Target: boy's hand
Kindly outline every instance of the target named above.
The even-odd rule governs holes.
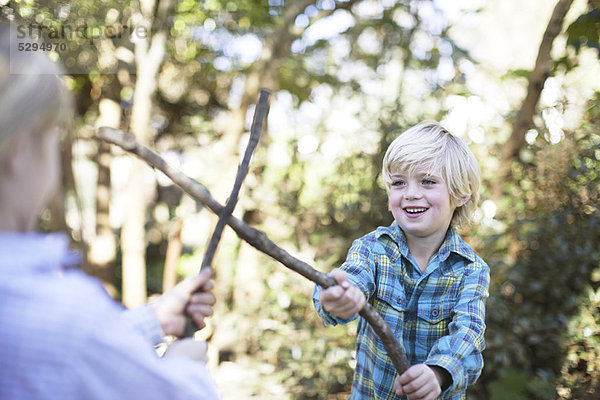
[[[366,299],[363,292],[355,286],[351,284],[348,279],[347,273],[338,269],[334,269],[329,275],[335,279],[339,284],[322,290],[320,294],[320,300],[325,310],[342,319],[347,319],[353,316],[361,310],[366,303]]]
[[[210,279],[213,273],[212,269],[208,268],[203,270],[197,275],[183,280],[170,290],[166,292],[150,305],[156,316],[165,334],[170,335],[181,336],[184,331],[186,323],[186,316],[184,310],[189,314],[199,329],[205,327],[204,318],[212,315],[213,311],[212,307],[215,303],[215,297],[211,292],[214,287],[214,283]],[[194,292],[199,289],[203,291],[199,293]]]
[[[399,396],[406,394],[410,400],[435,400],[441,393],[442,382],[444,378],[444,374],[433,367],[423,364],[418,364],[411,367],[401,375],[397,376],[394,382],[394,387],[396,392]]]

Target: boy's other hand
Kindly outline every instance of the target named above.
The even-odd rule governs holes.
[[[441,394],[441,390],[443,375],[432,367],[424,364],[418,364],[411,367],[401,375],[397,376],[394,382],[394,387],[396,392],[399,396],[406,394],[410,400],[434,400]]]
[[[154,302],[150,304],[165,334],[170,335],[181,336],[184,331],[186,323],[186,317],[185,310],[200,330],[205,326],[204,319],[214,313],[212,307],[215,303],[215,297],[211,292],[214,287],[214,282],[210,280],[213,272],[209,267],[201,271],[200,274],[190,277],[182,281],[161,296]],[[201,292],[195,293],[200,288]]]
[[[355,286],[350,283],[348,279],[347,273],[338,269],[334,269],[328,275],[336,280],[338,284],[322,290],[320,294],[320,300],[325,310],[342,319],[347,319],[353,316],[361,310],[366,302],[365,294]]]

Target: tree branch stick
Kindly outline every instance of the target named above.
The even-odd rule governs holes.
[[[268,110],[268,103],[270,91],[262,89],[256,106],[250,136],[248,142],[242,161],[239,165],[233,187],[225,206],[220,214],[215,228],[208,244],[200,269],[210,268],[223,232],[224,228],[233,212],[238,200],[240,190],[243,182],[248,173],[250,161],[259,141],[262,130],[262,125]],[[192,337],[197,328],[192,320],[188,315],[183,337]]]
[[[145,146],[138,143],[132,134],[111,128],[103,127],[97,131],[97,136],[102,140],[116,145],[140,158],[166,175],[186,193],[207,207],[213,212],[218,215],[223,212],[224,207],[215,200],[207,189],[201,184],[170,165],[160,156]],[[316,270],[306,263],[294,257],[271,241],[263,232],[251,227],[243,221],[231,215],[227,223],[236,233],[239,237],[260,251],[268,255],[285,266],[324,288],[337,285],[336,281],[328,275]],[[366,303],[364,307],[359,313],[373,328],[381,340],[398,374],[402,374],[410,365],[401,346],[395,337],[391,329],[370,303]]]
[[[260,138],[263,122],[268,110],[268,100],[271,92],[263,88],[260,92],[259,97],[255,111],[249,139],[244,155],[243,159],[239,166],[233,188],[229,198],[223,210],[219,215],[219,219],[208,246],[202,264],[201,268],[210,267],[220,240],[222,232],[230,217],[237,203],[240,189],[249,169],[249,164]]]

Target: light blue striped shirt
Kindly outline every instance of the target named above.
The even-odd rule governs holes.
[[[136,399],[155,400],[160,399],[218,399],[217,391],[205,365],[182,357],[163,359],[157,357],[154,346],[164,333],[149,307],[141,307],[124,312],[124,308],[109,297],[98,280],[87,276],[77,269],[65,267],[77,263],[78,257],[67,250],[67,238],[63,235],[0,233],[0,400],[48,400]]]

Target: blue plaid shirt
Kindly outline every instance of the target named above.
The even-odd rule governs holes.
[[[348,273],[350,282],[362,290],[370,303],[374,306],[390,327],[403,347],[411,365],[422,363],[439,366],[447,370],[452,378],[452,383],[438,399],[449,400],[464,399],[467,386],[473,384],[480,375],[483,365],[485,303],[490,281],[489,268],[460,237],[453,228],[449,229],[445,239],[437,253],[430,260],[426,270],[423,274],[409,252],[404,234],[395,221],[390,227],[381,227],[354,242],[348,253],[347,259],[340,268]],[[357,335],[357,361],[350,399],[406,399],[396,395],[393,386],[396,370],[387,355],[382,343],[370,325],[361,317],[358,322]],[[326,324],[346,323],[356,318],[342,320],[325,311],[319,300],[320,289],[318,285],[312,295],[316,310]]]

